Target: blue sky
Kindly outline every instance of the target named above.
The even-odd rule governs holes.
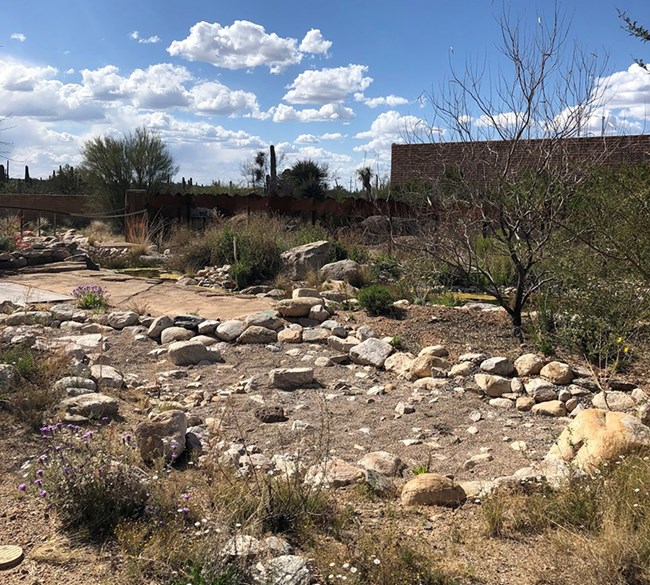
[[[137,0],[34,0],[4,7],[0,25],[0,116],[7,117],[0,139],[9,143],[2,156],[11,160],[12,176],[22,176],[24,164],[29,164],[32,177],[45,176],[61,164],[79,165],[83,141],[97,135],[119,135],[143,124],[161,134],[180,165],[180,175],[208,184],[213,180],[243,182],[240,164],[271,144],[285,154],[285,163],[305,157],[327,163],[337,181],[348,187],[357,167],[367,164],[384,176],[390,172],[390,143],[404,141],[405,129],[432,114],[419,99],[423,91],[436,92],[453,67],[462,70],[467,59],[485,60],[492,72],[508,70],[498,50],[503,3],[496,0],[377,0],[279,1]],[[601,81],[608,97],[591,122],[595,133],[602,115],[606,115],[608,132],[644,133],[650,109],[650,74],[634,65],[633,57],[648,57],[650,46],[630,37],[621,28],[617,7],[650,27],[648,0],[559,0],[559,10],[569,26],[569,40],[607,61]],[[515,0],[506,5],[511,17],[529,28],[552,20],[553,1]]]

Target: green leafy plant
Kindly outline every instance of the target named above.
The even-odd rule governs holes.
[[[395,300],[390,289],[382,285],[371,285],[359,291],[358,298],[359,303],[369,314],[374,315],[388,314],[394,311],[393,303]]]

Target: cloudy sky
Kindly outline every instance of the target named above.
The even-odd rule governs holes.
[[[6,117],[0,139],[11,144],[2,154],[11,160],[12,176],[22,176],[24,164],[29,164],[32,177],[45,176],[61,164],[79,165],[81,144],[91,136],[126,133],[143,124],[159,132],[170,147],[181,169],[179,175],[207,184],[214,180],[241,182],[240,164],[271,143],[286,155],[287,162],[304,157],[327,163],[335,177],[346,187],[358,166],[368,165],[383,175],[390,171],[390,143],[404,141],[405,129],[430,116],[426,103],[419,99],[423,92],[437,92],[452,67],[462,69],[468,58],[498,72],[505,65],[499,49],[501,3],[495,0],[330,0],[326,1],[194,0],[31,0],[27,3],[7,2],[0,20],[0,116]],[[607,63],[600,83],[607,97],[592,124],[596,132],[604,115],[608,132],[645,132],[650,109],[650,74],[634,65],[634,56],[650,61],[650,46],[629,37],[621,28],[617,7],[650,27],[647,0],[559,0],[560,9],[570,26],[569,38]],[[510,11],[526,28],[550,23],[553,2],[545,0],[513,0]]]

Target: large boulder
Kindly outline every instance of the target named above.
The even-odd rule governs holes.
[[[242,320],[227,320],[218,325],[215,331],[215,334],[220,340],[230,342],[238,338],[243,332],[246,326]]]
[[[148,421],[141,423],[136,427],[135,434],[138,447],[143,460],[147,463],[152,463],[157,459],[161,457],[174,461],[186,448],[187,419],[185,413],[179,410],[168,410],[156,415]]]
[[[120,389],[124,384],[124,379],[122,374],[115,368],[109,365],[98,364],[91,366],[91,376],[101,388],[111,388]]]
[[[99,393],[93,393],[89,394],[84,394],[66,399],[59,404],[69,415],[78,416],[89,419],[100,419],[104,417],[112,417],[118,414],[119,402],[117,398]]]
[[[276,342],[278,336],[277,332],[264,326],[250,325],[239,337],[237,342],[244,344],[264,344]]]
[[[172,343],[169,347],[168,352],[168,358],[174,365],[181,366],[195,365],[201,362],[216,362],[221,358],[218,352],[209,350],[204,344],[199,341],[193,339],[188,341],[180,341]]]
[[[358,287],[361,283],[361,266],[353,260],[346,259],[324,265],[320,270],[320,275],[323,280],[327,280],[344,281]]]
[[[269,371],[269,378],[271,385],[277,388],[285,390],[291,390],[311,384],[314,379],[314,372],[313,368],[280,368]]]
[[[401,501],[404,506],[414,506],[418,505],[455,506],[459,505],[466,499],[466,495],[462,487],[450,479],[442,475],[435,473],[424,473],[416,476],[404,485],[401,495]]]
[[[393,347],[385,341],[374,338],[369,338],[353,347],[349,353],[351,360],[355,363],[362,365],[370,365],[379,368],[383,365],[386,360],[393,351]]]
[[[281,254],[285,270],[292,279],[299,279],[304,278],[309,272],[316,272],[328,262],[330,256],[331,246],[329,242],[325,241],[318,241],[292,248]]]
[[[357,463],[364,469],[373,471],[388,477],[394,477],[400,475],[405,466],[399,457],[390,453],[383,451],[369,452]]]
[[[314,307],[322,304],[323,300],[319,297],[313,296],[315,297],[301,297],[281,300],[277,303],[276,308],[280,315],[284,317],[295,318],[308,317],[311,310]]]
[[[176,326],[172,326],[163,329],[160,334],[161,344],[165,345],[165,344],[177,342],[191,339],[194,335],[194,332],[185,328]]]
[[[148,329],[147,334],[150,338],[155,339],[159,339],[163,331],[173,326],[173,320],[169,317],[164,315],[154,319]]]
[[[108,325],[115,329],[121,330],[138,322],[139,317],[138,313],[131,311],[114,311],[108,314],[107,321]]]
[[[628,414],[597,409],[588,409],[580,412],[561,434],[546,456],[545,460],[551,462],[558,460],[572,463],[575,467],[588,473],[593,473],[600,465],[616,460],[619,456],[650,447],[650,428],[642,423],[638,418]]]

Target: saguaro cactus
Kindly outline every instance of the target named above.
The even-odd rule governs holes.
[[[270,145],[270,171],[269,194],[272,195],[277,195],[277,168],[276,155],[274,145]]]

